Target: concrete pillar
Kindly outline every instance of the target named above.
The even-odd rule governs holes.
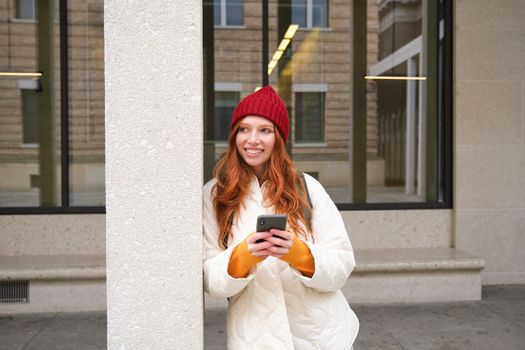
[[[202,160],[202,3],[195,1],[173,1],[155,0],[145,1],[113,0],[105,2],[105,92],[106,124],[106,168],[107,214],[106,219],[108,327],[108,349],[203,349],[203,334],[201,212]]]

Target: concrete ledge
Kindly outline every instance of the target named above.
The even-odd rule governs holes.
[[[105,256],[95,255],[74,255],[72,256],[0,256],[0,281],[25,280],[29,281],[29,303],[0,304],[0,313],[66,312],[97,311],[106,311],[106,279]]]
[[[485,265],[483,260],[453,248],[405,248],[401,249],[355,249],[356,267],[342,291],[351,303],[402,303],[448,301],[481,300],[481,271]],[[9,313],[26,312],[85,311],[106,310],[105,257],[97,255],[74,256],[0,256],[0,280],[30,280],[30,304],[4,304],[0,311]],[[213,298],[205,295],[206,308],[222,308],[227,306],[227,301]]]
[[[481,300],[481,271],[485,265],[483,260],[453,248],[406,248],[402,249],[355,249],[356,261],[356,267],[342,291],[351,303],[401,303]]]
[[[66,280],[73,279],[77,280],[102,279],[106,279],[105,256],[93,255],[76,255],[72,256],[0,256],[0,280]]]
[[[106,284],[105,280],[48,280],[30,281],[30,302],[17,304],[0,304],[0,314],[40,313],[41,312],[79,312],[106,311]]]
[[[402,249],[355,249],[356,263],[356,267],[353,273],[359,275],[370,273],[430,271],[428,272],[442,271],[465,270],[480,270],[484,268],[485,264],[483,260],[453,248],[406,248]]]
[[[483,260],[467,253],[453,248],[404,248],[400,249],[355,249],[356,267],[343,289],[343,293],[351,303],[404,303],[477,300],[481,300],[481,271],[485,265]],[[205,308],[223,308],[227,306],[226,300],[214,298],[205,295]]]

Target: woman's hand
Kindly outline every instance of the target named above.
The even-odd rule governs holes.
[[[272,244],[267,248],[272,254],[268,254],[276,258],[280,258],[288,253],[288,252],[292,246],[294,236],[290,232],[277,229],[270,229],[270,234],[268,238],[266,238],[267,242]]]
[[[273,254],[273,252],[268,249],[274,244],[266,240],[273,235],[267,231],[263,231],[261,232],[256,232],[250,235],[246,240],[247,248],[251,255],[264,259]]]

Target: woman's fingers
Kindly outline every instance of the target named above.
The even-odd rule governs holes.
[[[274,245],[268,248],[272,253],[270,255],[276,258],[279,258],[288,253],[293,243],[293,238],[294,238],[293,234],[287,231],[273,229],[269,232],[273,235],[266,239]]]
[[[271,229],[270,232],[273,236],[278,236],[278,237],[283,239],[284,240],[292,240],[293,238],[293,234],[287,231],[283,230],[275,229]]]
[[[273,245],[273,244],[267,241],[268,237],[271,237],[271,233],[267,232],[256,232],[247,238],[247,247],[250,253],[255,256],[261,257],[265,257],[273,253],[267,249]]]
[[[264,249],[266,250],[261,250],[251,253],[252,255],[261,258],[265,258],[272,255],[273,254],[270,250]]]
[[[263,232],[256,232],[252,234],[247,238],[247,242],[248,244],[259,243],[263,242],[267,238],[272,235],[270,234],[272,233],[265,231],[261,231]]]
[[[283,256],[289,252],[289,248],[285,247],[282,247],[274,245],[275,246],[270,247],[269,249],[271,253],[268,255],[270,255],[276,258],[279,258]]]
[[[294,235],[287,231],[275,229],[271,229],[270,231],[257,232],[251,235],[247,239],[247,245],[248,249],[252,255],[260,257],[274,256],[274,257],[278,258],[286,254],[292,246]]]
[[[267,238],[267,240],[277,246],[290,249],[293,240],[293,236],[290,232],[281,230],[273,229],[271,229],[270,232],[272,235],[271,237]]]

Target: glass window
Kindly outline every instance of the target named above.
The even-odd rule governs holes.
[[[57,34],[50,34],[48,28],[55,28],[55,33],[59,32],[59,22],[55,20],[56,3],[52,1],[40,2],[40,6],[45,6],[40,12],[39,21],[10,21],[8,14],[0,16],[0,32],[6,33],[6,40],[0,41],[0,52],[7,54],[0,61],[0,71],[13,74],[0,78],[0,171],[0,207],[57,207],[61,205],[60,187],[61,175],[60,147],[61,143],[60,78],[60,60],[59,49],[61,41]],[[13,15],[26,19],[34,18],[34,2],[17,1]],[[42,72],[43,76],[35,76],[33,80],[16,76],[16,72],[35,73]],[[4,6],[0,11],[9,11]]]
[[[312,27],[328,27],[328,0],[312,0]]]
[[[214,21],[214,25],[219,26],[242,26],[244,23],[244,9],[243,0],[213,0]]]
[[[35,0],[16,0],[15,3],[16,7],[16,11],[15,18],[19,19],[30,20],[34,20],[36,19],[35,8]]]
[[[226,0],[226,25],[243,25],[243,0]]]
[[[213,13],[214,25],[219,26],[221,25],[221,18],[222,16],[221,9],[222,8],[221,3],[224,1],[218,0],[213,0]]]
[[[104,99],[103,0],[82,0],[71,2],[62,2],[70,7],[60,8],[58,0],[50,1],[14,1],[14,7],[0,7],[0,23],[0,33],[6,33],[6,40],[0,41],[0,52],[7,54],[0,61],[0,71],[10,73],[0,78],[0,193],[0,212],[11,213],[92,211],[101,212],[104,204]],[[38,21],[9,21],[12,17],[27,19],[33,18],[38,11]],[[42,71],[42,75],[31,78],[17,76],[19,72],[36,74]],[[60,22],[59,12],[67,11],[68,23]],[[69,38],[61,38],[61,28],[67,27]],[[68,43],[67,57],[61,56],[61,47]],[[67,73],[60,71],[66,61],[68,65]],[[69,91],[63,90],[66,85]]]
[[[322,28],[328,26],[328,0],[292,0],[292,12],[291,14],[292,18],[291,23],[296,24],[304,28]]]
[[[23,144],[38,144],[38,96],[35,90],[23,89],[21,91],[22,105],[21,103],[22,111],[22,119]]]
[[[250,8],[259,20],[247,22],[244,28],[234,26],[226,29],[218,26],[217,18],[226,18],[222,11],[219,17],[216,11],[218,7],[226,8],[226,1],[216,0],[212,2],[208,0],[203,2],[203,17],[210,19],[204,21],[203,32],[204,100],[204,179],[210,179],[214,165],[226,148],[226,142],[233,111],[239,100],[262,85],[261,63],[263,50],[261,44],[262,30],[261,12],[262,4],[260,0],[249,3]],[[227,4],[237,4],[240,15],[245,9],[242,1],[232,2]]]
[[[307,27],[307,0],[292,0],[292,18],[291,23],[297,24],[301,27]]]
[[[105,136],[104,123],[104,52],[103,29],[103,0],[83,0],[71,5],[68,9],[68,31],[73,34],[68,38],[69,52],[68,62],[69,74],[69,161],[69,206],[105,206],[105,200],[105,147],[104,140]]]
[[[449,131],[446,126],[450,117],[445,100],[448,93],[444,85],[450,81],[445,46],[451,43],[437,28],[449,28],[451,19],[443,17],[451,5],[451,1],[400,1],[392,0],[339,2],[323,0],[292,0],[288,2],[269,2],[268,40],[265,44],[253,39],[262,37],[259,33],[263,22],[262,11],[254,12],[246,28],[226,31],[216,28],[209,38],[214,42],[205,47],[205,59],[214,62],[206,72],[213,72],[213,79],[242,83],[241,98],[258,86],[270,83],[285,101],[292,118],[292,141],[289,150],[299,170],[316,175],[341,209],[407,207],[413,208],[446,207],[450,202],[449,176],[451,164],[446,144]],[[208,106],[227,114],[226,97],[215,94],[207,99]],[[283,37],[293,23],[308,28],[331,26],[331,31],[306,30],[294,31],[289,44]],[[227,115],[217,118],[207,114],[206,121],[208,135],[218,135],[208,131],[219,128],[226,123]],[[215,161],[224,150],[220,143],[214,143]],[[329,10],[338,17],[329,22]],[[260,9],[262,1],[249,4]],[[266,67],[262,66],[263,58],[269,60]],[[204,31],[210,30],[205,22]]]
[[[235,91],[215,91],[215,135],[214,140],[219,141],[226,141],[228,137],[230,124],[232,119],[234,109],[240,100],[239,97],[239,92]]]
[[[324,103],[325,95],[323,92],[299,92],[295,94],[295,143],[320,143],[324,141],[324,115],[325,107]]]

